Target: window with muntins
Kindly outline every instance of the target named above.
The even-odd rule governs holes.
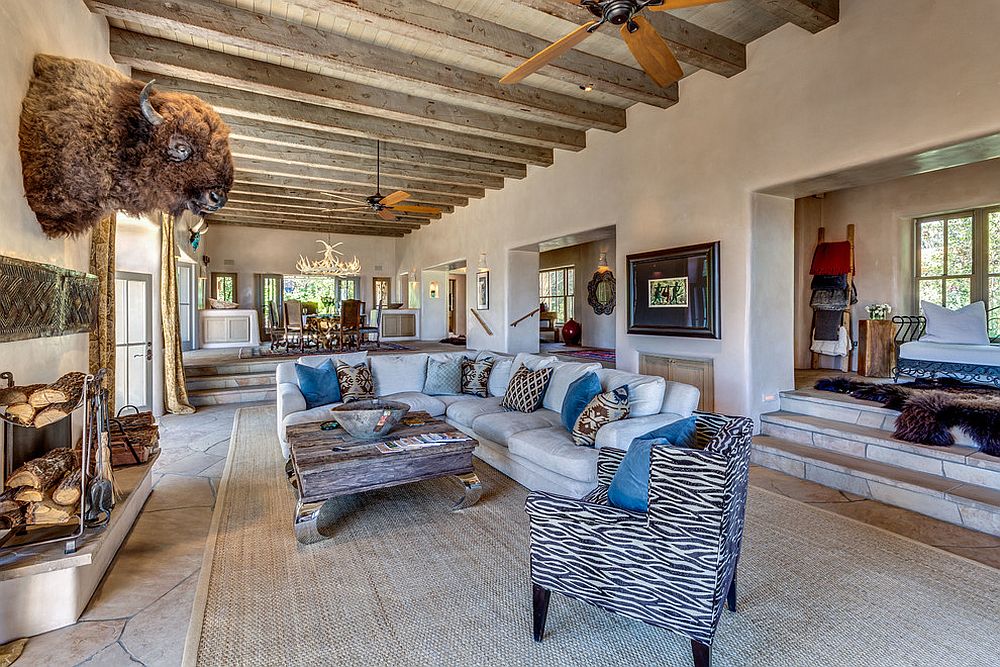
[[[545,304],[547,308],[557,314],[556,323],[561,325],[574,316],[574,307],[575,297],[574,293],[575,277],[575,267],[561,267],[553,269],[547,269],[539,272],[539,292],[540,302]]]
[[[1000,206],[918,218],[914,221],[915,227],[915,294],[918,301],[925,300],[954,310],[978,301],[984,301],[988,310],[1000,307]],[[992,338],[1000,335],[1000,316],[990,312],[989,333]]]

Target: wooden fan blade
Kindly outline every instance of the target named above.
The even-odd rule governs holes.
[[[719,3],[727,0],[664,0],[662,5],[648,6],[647,8],[652,11],[666,11],[691,7]]]
[[[398,205],[391,208],[395,211],[430,214],[440,214],[441,210],[435,207],[415,205]]]
[[[324,191],[318,191],[323,195],[333,199],[357,205],[363,203],[363,199],[355,197],[350,197],[342,195],[335,193]]]
[[[591,34],[588,30],[598,22],[594,20],[582,25],[567,35],[548,46],[527,60],[500,79],[500,84],[516,84],[531,74],[537,71],[562,54],[580,43]]]
[[[411,197],[411,195],[404,191],[396,191],[382,198],[379,203],[385,206],[392,206],[397,203],[405,200]]]
[[[658,86],[665,87],[683,78],[683,71],[667,44],[651,25],[648,20],[641,16],[635,16],[631,21],[637,28],[634,32],[630,32],[626,23],[621,26],[621,34],[628,47],[641,67]]]
[[[391,211],[384,209],[377,211],[377,215],[381,218],[385,220],[391,221],[395,221],[398,219],[392,213]]]

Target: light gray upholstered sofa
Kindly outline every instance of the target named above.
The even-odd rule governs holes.
[[[511,357],[492,352],[465,351],[434,354],[367,355],[363,352],[338,355],[318,355],[299,358],[299,363],[318,366],[331,356],[352,365],[367,359],[372,371],[377,396],[409,404],[412,410],[423,410],[446,421],[481,441],[475,456],[529,488],[580,497],[597,486],[597,451],[604,446],[627,450],[634,438],[692,414],[700,398],[697,388],[656,377],[603,368],[599,364],[563,362],[551,356],[521,354]],[[590,370],[598,374],[604,391],[628,384],[630,399],[630,418],[603,426],[597,434],[595,448],[576,446],[559,418],[563,400],[570,383]],[[457,356],[475,357],[492,356],[497,359],[489,379],[489,398],[468,395],[430,396],[423,393],[428,357],[443,359]],[[287,425],[329,420],[333,404],[309,409],[299,389],[293,361],[277,367],[277,427],[284,456],[288,457]],[[532,369],[550,365],[554,370],[541,409],[531,413],[508,411],[499,406],[512,372],[523,363]]]

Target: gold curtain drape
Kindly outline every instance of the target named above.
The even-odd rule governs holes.
[[[89,272],[98,277],[99,285],[98,293],[97,320],[89,336],[89,372],[95,373],[102,368],[106,369],[106,383],[109,390],[109,410],[113,415],[115,408],[115,364],[116,358],[115,315],[115,279],[116,273],[115,254],[116,218],[113,214],[98,223],[93,229],[90,248]]]
[[[166,214],[160,214],[161,242],[161,279],[160,286],[161,315],[164,349],[164,404],[167,411],[174,414],[192,414],[195,410],[188,398],[181,345],[175,240],[174,232],[175,220],[173,216]]]

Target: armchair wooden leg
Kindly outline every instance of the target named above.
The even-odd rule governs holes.
[[[735,570],[727,593],[727,606],[731,612],[737,612],[737,607],[736,603],[737,595],[737,578]]]
[[[533,584],[533,637],[536,642],[541,642],[544,634],[551,592],[537,584]]]
[[[711,646],[694,640],[691,640],[694,667],[711,667]]]

